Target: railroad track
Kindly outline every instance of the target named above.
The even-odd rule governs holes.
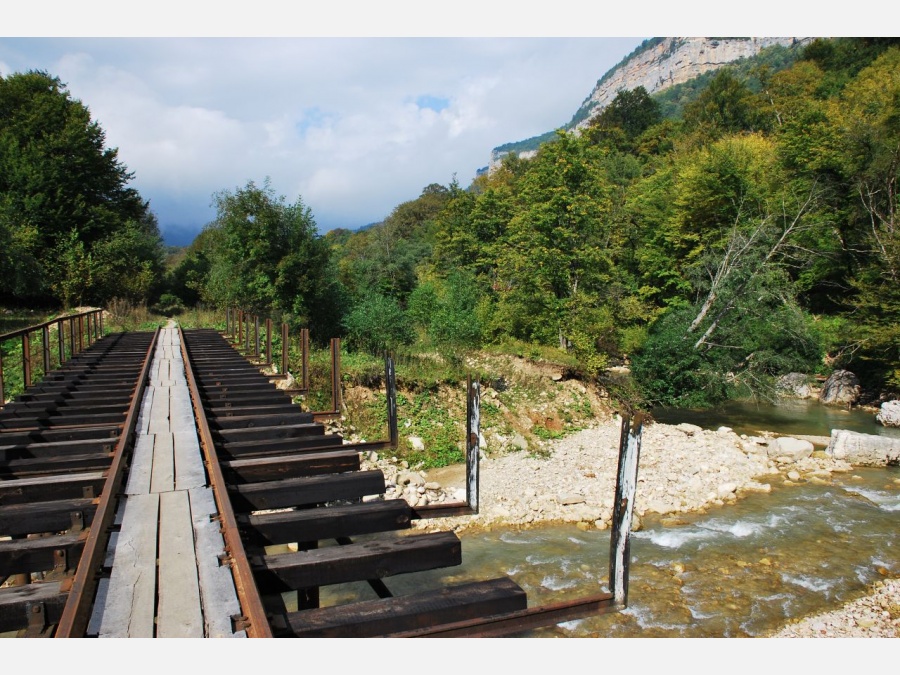
[[[0,583],[0,633],[31,637],[272,637],[481,636],[504,635],[625,607],[627,584],[627,525],[617,550],[616,594],[598,593],[578,600],[530,608],[524,590],[507,577],[421,590],[396,597],[389,588],[391,577],[462,564],[462,544],[453,532],[419,532],[410,525],[421,516],[402,499],[384,499],[385,479],[381,472],[361,469],[360,454],[372,444],[350,445],[296,405],[217,331],[169,329],[106,336],[0,410]],[[321,588],[360,582],[371,590],[369,599],[321,607]],[[623,506],[621,521],[630,523],[630,497],[617,499]]]
[[[57,633],[60,626],[90,612],[95,582],[115,511],[115,496],[119,490],[129,453],[129,438],[136,421],[142,391],[157,333],[109,334],[53,372],[0,410],[0,538],[0,579],[8,582],[0,591],[0,632],[39,637]]]
[[[524,609],[528,603],[523,589],[506,577],[394,597],[384,580],[392,576],[462,564],[461,543],[453,532],[415,533],[409,530],[414,513],[403,499],[362,499],[368,496],[383,496],[386,481],[380,471],[361,471],[359,452],[295,405],[214,331],[185,331],[183,342],[196,391],[198,427],[208,466],[217,468],[210,471],[229,550],[245,552],[233,568],[241,586],[259,595],[242,601],[242,606],[261,608],[268,630],[275,636],[310,637],[361,637],[384,636]],[[373,592],[373,599],[331,607],[319,607],[319,589],[324,586],[367,581]],[[296,593],[296,609],[284,603],[285,594]],[[251,627],[264,620],[260,617],[247,617]]]

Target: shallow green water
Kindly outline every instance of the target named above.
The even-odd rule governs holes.
[[[900,577],[900,469],[862,469],[838,477],[833,485],[775,486],[771,493],[751,495],[734,505],[717,508],[705,514],[680,515],[677,521],[646,518],[644,530],[632,534],[629,607],[620,613],[574,621],[527,634],[533,637],[739,637],[760,636],[792,619],[828,610],[862,594],[868,585],[882,577]],[[396,595],[455,583],[509,575],[527,591],[530,606],[590,595],[607,588],[609,532],[583,532],[572,526],[548,526],[524,530],[506,530],[462,536],[463,563],[460,567],[385,579]],[[323,589],[322,604],[334,604],[357,598],[375,597],[365,584]]]
[[[824,405],[815,400],[787,400],[777,405],[747,401],[732,401],[712,409],[698,409],[656,408],[651,412],[655,420],[662,423],[675,424],[683,422],[692,423],[707,429],[715,429],[721,426],[731,427],[736,433],[756,434],[767,431],[783,434],[830,436],[832,429],[844,429],[856,432],[900,438],[900,428],[886,428],[875,421],[875,414],[869,411]]]

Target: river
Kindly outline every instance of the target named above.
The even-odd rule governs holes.
[[[647,514],[642,529],[632,535],[629,606],[620,613],[582,619],[524,634],[531,637],[761,637],[789,621],[834,608],[865,593],[867,586],[880,578],[900,577],[900,468],[860,468],[835,476],[830,484],[811,482],[794,485],[774,485],[771,493],[751,493],[734,504],[676,517]],[[461,567],[392,578],[387,583],[398,595],[466,581],[509,576],[527,591],[530,606],[589,595],[607,589],[609,532],[580,530],[572,525],[547,525],[525,529],[497,529],[487,532],[461,534],[463,559]],[[656,410],[653,415],[660,423],[690,422],[711,430],[725,424],[739,433],[755,434],[765,430],[782,434],[827,437],[833,427],[900,437],[900,430],[880,427],[870,411],[834,409],[814,402],[796,401],[777,406],[737,401],[712,411]],[[327,604],[373,596],[365,584],[324,590],[322,600]]]
[[[732,505],[715,508],[706,513],[661,517],[645,516],[643,529],[632,535],[629,606],[620,613],[582,619],[525,634],[532,637],[759,637],[791,620],[828,610],[863,594],[869,584],[881,578],[900,576],[900,532],[896,526],[900,508],[900,468],[861,469],[836,476],[832,485],[774,486],[770,494],[751,494]],[[609,532],[583,531],[568,524],[461,534],[463,562],[460,567],[397,577],[386,580],[396,595],[468,581],[508,575],[528,593],[529,606],[585,596],[607,588]],[[323,590],[324,605],[375,596],[365,583]]]

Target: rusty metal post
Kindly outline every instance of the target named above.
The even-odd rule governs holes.
[[[26,331],[22,336],[22,348],[23,370],[24,387],[30,386],[32,382],[31,353],[30,339]]]
[[[64,328],[63,326],[64,322],[61,318],[57,323],[58,345],[59,365],[62,366],[65,361],[65,345]]]
[[[236,336],[238,341],[236,343],[239,347],[242,343],[243,339],[243,312],[239,309],[237,312],[237,323],[238,323]]]
[[[340,384],[340,338],[331,338],[332,383],[332,411],[336,413],[340,412],[341,399]]]
[[[260,348],[261,344],[260,335],[260,319],[257,314],[254,318],[254,358],[259,359],[260,355]]]
[[[265,352],[266,358],[265,365],[270,367],[273,363],[272,344],[272,320],[268,317],[265,322],[266,340],[266,348]]]
[[[47,325],[42,326],[42,341],[43,343],[42,348],[44,377],[49,373],[51,368],[50,351],[50,333],[48,324]]]
[[[287,374],[289,370],[289,329],[287,323],[282,323],[281,330],[281,374]]]
[[[226,320],[225,335],[230,336],[231,334],[230,329],[231,325],[230,320],[231,322],[231,309],[226,306],[225,312],[226,316]]]
[[[4,380],[3,368],[2,349],[2,344],[0,344],[0,409],[5,405]]]
[[[466,500],[475,515],[479,512],[479,466],[480,444],[480,385],[477,381],[473,383],[470,374],[467,378],[467,412],[466,435]]]
[[[399,445],[398,418],[396,396],[396,381],[394,361],[391,355],[387,354],[385,358],[385,372],[387,403],[387,417],[390,448],[396,449]]]
[[[305,391],[309,391],[309,332],[308,328],[301,329],[301,335],[300,339],[301,343],[301,388]]]
[[[251,316],[248,312],[245,316],[246,320],[245,333],[246,343],[242,347],[247,355],[250,353],[251,343]]]
[[[78,316],[77,326],[78,348],[79,353],[84,350],[84,318],[83,314]]]
[[[98,310],[98,319],[99,333],[99,337],[103,338],[103,310],[101,309],[102,310]]]
[[[630,538],[637,481],[643,419],[643,414],[636,414],[633,419],[623,416],[622,420],[616,489],[610,543],[610,560],[609,585],[614,597],[614,603],[621,608],[627,606],[627,602],[630,555]]]

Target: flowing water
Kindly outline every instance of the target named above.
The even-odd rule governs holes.
[[[774,486],[771,493],[750,495],[733,505],[716,508],[706,513],[644,519],[644,528],[632,535],[628,608],[621,612],[574,621],[526,634],[533,637],[758,637],[792,619],[832,609],[864,593],[867,585],[881,578],[900,576],[900,468],[864,469],[837,475],[833,485]],[[463,563],[460,567],[387,579],[388,585],[397,595],[472,580],[509,576],[527,591],[530,607],[589,595],[607,589],[609,533],[559,525],[517,530],[498,530],[477,534],[462,534]],[[363,584],[323,589],[323,605],[375,595]]]
[[[632,534],[628,607],[622,612],[573,621],[525,634],[532,637],[760,637],[794,619],[830,610],[865,593],[867,586],[881,578],[900,577],[900,467],[863,468],[834,476],[833,484],[774,485],[770,493],[750,494],[734,504],[699,513],[665,517],[645,516],[643,529]],[[577,598],[608,590],[609,532],[581,531],[569,524],[519,529],[497,529],[484,533],[462,534],[463,564],[459,567],[387,579],[396,595],[452,584],[508,575],[527,591],[530,606]],[[829,436],[833,428],[900,437],[900,429],[886,429],[875,422],[872,412],[828,407],[813,401],[788,401],[777,406],[736,401],[716,409],[699,411],[664,409],[653,411],[656,421],[673,424],[686,421],[711,430],[725,424],[739,433],[756,434],[766,430],[788,435]],[[323,605],[376,596],[364,583],[322,590]]]

